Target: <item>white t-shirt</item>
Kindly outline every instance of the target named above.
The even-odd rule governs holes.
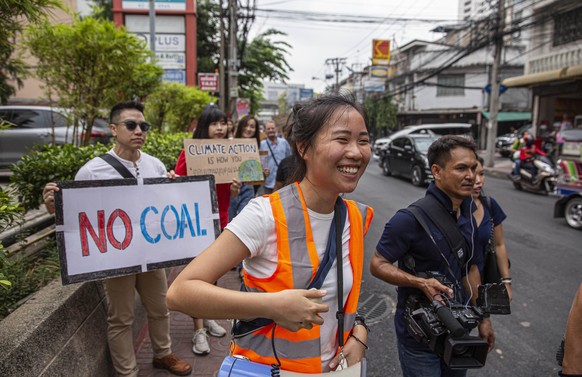
[[[270,277],[275,271],[278,260],[278,255],[275,223],[269,199],[265,197],[258,197],[251,200],[241,213],[236,216],[226,227],[238,237],[249,249],[251,256],[243,261],[244,268],[250,274],[259,278]],[[322,368],[324,372],[329,371],[328,364],[335,355],[338,346],[336,333],[337,327],[337,274],[336,259],[333,264],[325,280],[321,289],[327,290],[327,294],[323,299],[323,303],[329,306],[329,312],[320,314],[325,321],[320,330],[320,339],[322,354]],[[333,218],[333,212],[329,214],[321,214],[308,209],[309,220],[311,225],[315,246],[320,260],[323,259],[328,241],[330,228]],[[347,217],[342,239],[344,306],[353,283],[353,274],[349,258],[350,223]]]
[[[140,155],[135,164],[131,161],[120,158],[113,150],[106,152],[117,159],[137,178],[149,178],[166,177],[166,169],[162,162],[158,159],[145,153],[140,151]],[[96,157],[89,161],[84,166],[80,168],[75,177],[75,181],[84,180],[94,180],[119,179],[123,178],[118,171],[107,162],[100,157]]]

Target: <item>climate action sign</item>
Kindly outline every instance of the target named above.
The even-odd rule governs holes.
[[[67,284],[131,274],[185,264],[200,253],[213,242],[220,232],[214,177],[210,176],[179,177],[174,180],[163,178],[80,181],[69,181],[59,182],[60,190],[55,193],[56,217],[56,234],[61,266],[62,284]]]
[[[190,176],[209,174],[215,175],[216,183],[230,183],[234,177],[243,182],[249,182],[256,183],[264,181],[263,170],[260,160],[259,153],[259,148],[255,139],[185,139],[184,142],[187,170],[187,174]]]

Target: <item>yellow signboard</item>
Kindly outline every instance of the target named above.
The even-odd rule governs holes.
[[[388,65],[390,60],[390,40],[381,40],[373,39],[372,56],[372,61],[373,65]]]

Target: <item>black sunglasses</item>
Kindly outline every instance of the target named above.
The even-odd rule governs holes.
[[[130,131],[133,131],[137,128],[138,124],[140,128],[143,132],[147,132],[151,127],[151,125],[145,121],[140,123],[137,122],[132,120],[126,120],[128,121],[123,121],[115,124],[124,124],[126,128]]]

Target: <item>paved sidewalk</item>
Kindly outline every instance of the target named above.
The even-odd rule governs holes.
[[[202,356],[196,355],[192,352],[193,320],[188,316],[178,312],[171,312],[171,327],[172,349],[177,356],[191,364],[193,369],[191,376],[207,377],[211,377],[215,376],[224,358],[228,353],[230,338],[230,331],[231,323],[227,320],[222,320],[216,321],[220,324],[228,331],[226,336],[219,338],[209,336],[208,338],[211,351],[209,355]],[[135,347],[138,366],[140,370],[139,377],[158,377],[175,376],[167,371],[153,368],[152,363],[153,355],[146,323],[139,333],[135,342]],[[231,289],[239,290],[241,281],[236,271],[230,271],[217,282],[219,286]],[[168,276],[169,285],[175,278],[182,268],[173,268]]]
[[[488,175],[494,176],[500,178],[507,178],[507,175],[510,174],[513,168],[513,162],[508,158],[501,157],[496,153],[494,163],[494,167],[484,167],[485,173]],[[481,149],[478,154],[485,159],[485,155],[486,151]]]

